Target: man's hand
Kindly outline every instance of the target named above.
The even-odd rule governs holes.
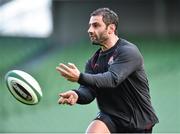
[[[60,74],[68,80],[72,82],[77,82],[79,80],[80,72],[77,67],[73,64],[72,63],[68,63],[68,65],[67,65],[60,63],[58,67],[56,67],[56,70],[60,72]]]
[[[76,104],[77,100],[78,100],[78,96],[76,92],[74,91],[70,91],[72,90],[59,94],[60,97],[58,101],[59,104],[65,104],[72,105]]]

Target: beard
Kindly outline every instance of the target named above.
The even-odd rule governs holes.
[[[104,42],[105,42],[109,39],[108,38],[107,34],[103,33],[102,33],[100,34],[98,35],[100,36],[95,35],[92,37],[91,38],[92,45],[96,45],[103,46]],[[93,39],[92,40],[92,38],[93,38]]]
[[[97,41],[92,41],[92,45],[97,45],[102,46],[102,44]]]

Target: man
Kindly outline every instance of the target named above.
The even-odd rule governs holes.
[[[117,14],[108,8],[99,8],[92,13],[90,19],[88,32],[93,45],[100,45],[100,49],[96,51],[94,55],[89,59],[86,65],[85,73],[81,73],[75,65],[71,63],[67,65],[61,63],[56,69],[58,70],[63,77],[72,82],[78,82],[80,86],[78,90],[71,90],[60,94],[60,99],[57,101],[61,104],[66,104],[73,105],[77,103],[80,104],[87,104],[91,102],[96,98],[98,106],[100,111],[97,116],[92,122],[87,129],[85,133],[115,133],[120,132],[127,133],[125,132],[140,133],[151,133],[153,127],[158,121],[153,108],[151,104],[148,82],[144,69],[143,58],[138,49],[135,45],[123,39],[119,38],[117,34],[118,22],[118,18]]]

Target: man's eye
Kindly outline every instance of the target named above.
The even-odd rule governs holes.
[[[99,27],[99,25],[97,24],[93,24],[94,29],[95,28]]]
[[[99,25],[95,24],[94,27],[97,27]]]
[[[100,26],[98,25],[94,25],[94,28],[98,28]]]

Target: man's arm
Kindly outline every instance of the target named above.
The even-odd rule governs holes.
[[[60,66],[56,68],[61,74],[64,77],[68,80],[74,82],[78,82],[78,83],[87,87],[96,88],[113,88],[117,86],[132,73],[140,68],[143,64],[143,59],[139,51],[136,47],[130,46],[126,46],[122,48],[121,49],[118,55],[114,61],[114,63],[109,67],[108,71],[103,73],[93,74],[87,72],[83,73],[80,73],[80,72],[74,64],[68,64],[68,66],[64,65],[65,64],[60,64]]]
[[[95,98],[96,97],[96,93],[95,90],[87,86],[81,85],[80,86],[78,90],[74,90],[78,95],[79,97],[77,103],[80,104],[88,104],[92,102]],[[86,64],[85,69],[85,73],[93,74],[93,71],[91,66],[90,59]]]
[[[72,90],[75,91],[77,93],[78,97],[77,103],[80,104],[88,104],[92,102],[95,98],[96,94],[94,90],[86,87],[82,85],[81,85],[78,90]]]
[[[80,73],[79,79],[78,82],[79,83],[83,85],[88,86],[95,88],[112,88],[117,86],[133,72],[137,70],[142,64],[143,60],[141,55],[137,48],[127,48],[125,47],[120,51],[118,56],[115,60],[113,64],[111,65],[110,66],[107,72],[103,73],[93,74],[84,73]]]

